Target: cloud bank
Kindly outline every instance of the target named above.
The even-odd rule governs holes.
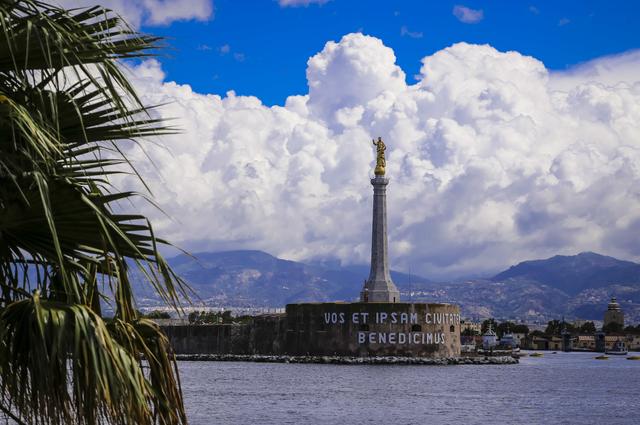
[[[387,145],[389,245],[392,267],[438,278],[491,272],[521,260],[591,250],[630,259],[640,259],[640,85],[640,59],[638,53],[597,60],[563,73],[549,72],[539,60],[513,52],[500,52],[488,45],[456,44],[424,58],[417,84],[407,85],[404,72],[395,63],[395,53],[378,39],[357,33],[344,36],[339,42],[328,42],[323,50],[307,61],[308,95],[289,97],[284,106],[267,107],[257,98],[228,93],[225,97],[196,93],[188,86],[165,80],[160,64],[150,59],[132,70],[134,81],[147,104],[171,103],[156,112],[186,129],[184,134],[163,139],[166,148],[151,146],[147,150],[157,169],[136,149],[129,151],[157,199],[172,220],[145,206],[159,233],[189,250],[260,249],[289,259],[337,258],[345,262],[364,263],[369,262],[372,191],[369,181],[375,163],[371,138],[382,136]]]
[[[213,15],[213,0],[54,0],[54,2],[66,8],[81,8],[99,5],[115,11],[125,19],[129,25],[135,28],[139,28],[142,24],[149,25],[167,25],[174,21],[187,20],[209,20]]]

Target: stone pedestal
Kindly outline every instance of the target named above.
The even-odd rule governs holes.
[[[457,305],[433,303],[305,303],[286,305],[286,314],[258,316],[248,323],[234,324],[165,326],[163,330],[167,335],[176,354],[207,354],[320,356],[376,357],[387,356],[448,358],[460,356],[460,311]]]
[[[433,303],[307,303],[305,304],[290,304],[286,306],[286,339],[284,352],[291,355],[326,355],[367,357],[372,356],[399,356],[440,358],[460,356],[460,311],[457,305]]]
[[[369,277],[365,283],[360,298],[360,302],[390,302],[394,303],[400,301],[399,291],[391,279],[389,271],[388,258],[387,225],[386,202],[386,187],[389,183],[389,179],[382,176],[378,175],[370,181],[374,188],[373,211],[371,258],[371,267]]]

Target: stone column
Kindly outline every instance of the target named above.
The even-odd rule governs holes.
[[[365,283],[360,298],[361,302],[400,302],[399,292],[390,277],[388,261],[387,225],[386,202],[386,187],[390,180],[382,175],[377,175],[370,181],[374,189],[372,235],[371,258],[371,266],[369,278]]]

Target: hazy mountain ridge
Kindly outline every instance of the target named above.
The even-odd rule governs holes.
[[[542,283],[572,295],[576,295],[585,289],[600,288],[615,284],[640,283],[640,265],[629,261],[624,261],[591,252],[586,252],[573,256],[555,256],[548,259],[522,262],[494,276],[491,280],[498,281],[503,281],[507,279],[520,279],[524,278]]]
[[[192,256],[182,255],[167,260],[175,272],[188,282],[200,299],[205,304],[215,306],[282,306],[289,302],[352,301],[358,297],[364,280],[368,277],[368,266],[342,266],[335,264],[309,264],[280,259],[261,251],[226,251],[214,253],[199,253]],[[409,284],[422,285],[428,283],[427,279],[396,272],[392,272],[392,277],[400,289]],[[148,305],[156,302],[153,292],[147,288],[143,290],[141,285],[136,285],[141,305]]]
[[[610,295],[617,296],[629,320],[637,323],[640,319],[640,264],[592,253],[583,253],[573,256],[557,256],[544,260],[527,261],[517,264],[489,279],[477,279],[454,282],[433,282],[424,277],[392,272],[392,277],[406,301],[451,302],[460,304],[464,315],[474,317],[507,317],[543,320],[562,316],[601,320]],[[214,253],[198,253],[193,256],[181,255],[168,260],[175,271],[189,283],[200,299],[195,302],[213,306],[279,307],[292,302],[352,301],[358,298],[364,280],[368,275],[368,266],[360,265],[343,266],[331,261],[304,263],[280,259],[261,251],[226,251]],[[158,298],[144,285],[136,284],[136,293],[141,306],[158,305]]]
[[[450,302],[460,304],[464,315],[472,317],[501,317],[524,318],[531,320],[544,320],[549,317],[562,313],[569,298],[566,293],[538,282],[526,280],[510,280],[502,282],[498,282],[487,279],[475,279],[461,282],[445,283],[436,283],[431,285],[431,291],[411,297],[413,301],[438,302]],[[403,298],[407,299],[406,294],[402,293]]]

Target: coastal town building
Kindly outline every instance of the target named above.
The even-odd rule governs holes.
[[[623,340],[627,338],[623,335],[606,335],[605,338],[605,350],[609,350],[613,349],[614,345],[618,340]]]
[[[604,328],[607,328],[610,324],[615,324],[619,325],[621,329],[624,327],[624,314],[620,306],[615,297],[612,297],[610,302],[609,302],[607,310],[604,315]]]
[[[595,335],[595,351],[602,352],[613,349],[615,343],[619,340],[626,341],[628,340],[628,336],[622,333],[605,334],[604,332],[597,332]]]
[[[549,341],[547,338],[539,336],[533,336],[530,340],[527,348],[537,350],[548,350],[549,348]]]
[[[630,351],[640,351],[640,335],[638,334],[629,334],[627,335],[626,336],[626,344]]]
[[[463,333],[470,331],[478,335],[481,335],[482,331],[482,324],[479,322],[475,322],[471,320],[467,319],[463,319],[461,322],[461,332]]]
[[[475,335],[469,336],[461,335],[461,352],[475,352],[477,348],[482,346],[482,335]]]
[[[560,323],[560,331],[556,327],[554,331],[555,335],[550,335],[545,333],[551,323],[546,324],[545,329],[530,330],[535,325],[527,324],[531,333],[525,334],[510,333],[509,337],[516,341],[519,347],[533,350],[572,351],[591,351],[602,352],[613,349],[616,342],[621,341],[631,351],[640,351],[640,333],[632,326],[626,329],[622,327],[624,323],[624,315],[615,297],[608,303],[604,317],[607,325],[616,324],[615,329],[607,328],[607,326],[593,333],[586,333],[583,329],[585,324],[591,323],[595,325],[586,327],[594,329],[602,328],[593,320],[577,320],[573,322],[572,326],[568,326],[564,319]]]
[[[526,340],[527,334],[525,333],[513,333],[513,338],[516,346],[519,347],[524,347],[526,344]]]
[[[574,349],[583,350],[595,350],[595,335],[577,335],[574,339],[573,345]]]
[[[562,337],[554,336],[549,339],[548,344],[548,349],[551,350],[557,351],[558,350],[562,350],[563,348],[563,341]]]

